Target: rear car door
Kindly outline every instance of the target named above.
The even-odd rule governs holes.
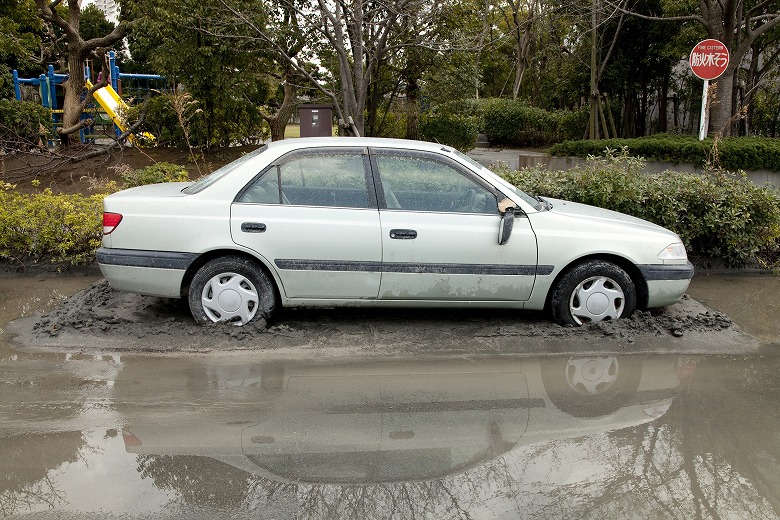
[[[390,149],[371,149],[372,166],[379,188],[381,231],[383,254],[380,299],[418,300],[524,301],[529,298],[535,279],[537,259],[536,239],[528,219],[523,216],[516,217],[510,241],[502,246],[498,244],[501,216],[498,210],[498,192],[473,172],[448,157],[436,153]]]
[[[377,297],[380,282],[381,244],[376,195],[368,165],[368,158],[362,148],[334,148],[304,149],[285,155],[261,173],[239,193],[231,207],[231,235],[236,243],[254,250],[275,266],[280,276],[283,290],[288,298],[326,299],[372,299]]]

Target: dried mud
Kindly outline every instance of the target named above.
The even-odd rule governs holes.
[[[15,342],[24,347],[42,348],[51,347],[84,350],[119,350],[137,352],[183,352],[206,353],[235,351],[270,352],[296,358],[327,357],[369,357],[396,358],[411,355],[423,356],[524,355],[567,353],[641,352],[732,353],[753,350],[757,347],[751,337],[741,332],[730,318],[687,297],[674,306],[651,312],[638,311],[630,319],[602,322],[577,328],[556,326],[544,313],[501,310],[357,309],[282,309],[268,327],[263,321],[243,327],[220,324],[196,325],[182,301],[143,296],[113,291],[105,281],[100,281],[71,297],[52,312],[10,323],[7,330],[16,336]]]

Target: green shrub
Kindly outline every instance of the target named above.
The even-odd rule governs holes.
[[[102,202],[107,193],[101,193],[89,196],[74,194],[54,194],[49,188],[34,194],[24,194],[16,192],[13,186],[6,183],[0,183],[0,258],[37,261],[45,259],[53,262],[77,265],[93,261],[95,252],[102,242]],[[121,176],[129,187],[152,183],[188,180],[187,173],[183,167],[167,163],[159,163]],[[108,189],[117,185],[110,183]]]
[[[536,168],[501,173],[504,178],[528,193],[556,198],[561,198],[623,212],[658,224],[674,231],[681,237],[690,254],[721,259],[736,267],[755,262],[766,264],[766,259],[776,256],[780,238],[780,200],[774,191],[747,181],[721,175],[698,175],[669,171],[654,175],[641,174],[642,160],[630,157],[624,152],[618,155],[610,153],[605,158],[591,159],[583,166],[572,170],[551,172]]]
[[[606,148],[613,149],[627,148],[632,155],[642,157],[649,160],[677,163],[692,163],[698,166],[711,166],[716,169],[731,171],[767,169],[780,172],[780,139],[752,137],[733,137],[718,139],[716,143],[711,137],[700,142],[695,136],[685,136],[666,134],[657,134],[652,136],[630,139],[589,140],[567,141],[553,145],[549,150],[552,155],[585,157],[601,155]]]
[[[40,193],[31,195],[20,194],[13,191],[0,190],[0,258],[17,258],[22,257],[36,260],[47,257],[56,262],[65,262],[73,264],[82,264],[93,260],[95,250],[100,246],[102,237],[102,201],[105,195],[99,194],[90,196],[54,194],[49,188]]]
[[[165,162],[159,162],[141,169],[135,170],[120,174],[126,188],[150,184],[166,182],[184,182],[189,180],[188,172],[183,166]]]
[[[396,112],[390,111],[380,117],[382,119],[379,123],[379,128],[376,137],[404,139],[406,135],[406,115],[402,112]]]
[[[483,102],[482,109],[485,132],[492,145],[525,146],[540,146],[554,141],[557,134],[559,117],[554,113],[538,108],[528,106],[522,102],[503,99],[490,99]]]
[[[476,117],[443,112],[435,112],[427,114],[423,114],[420,119],[420,135],[423,140],[441,143],[465,152],[474,148],[476,143],[478,122]]]
[[[5,152],[16,150],[26,150],[40,146],[46,147],[47,139],[53,135],[53,125],[50,111],[37,103],[4,99],[0,99],[0,145]]]

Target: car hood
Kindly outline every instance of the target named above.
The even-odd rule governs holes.
[[[660,232],[677,237],[674,233],[663,227],[642,219],[614,211],[574,202],[564,200],[548,198],[543,198],[553,206],[549,211],[562,216],[575,217],[580,220],[585,219],[596,222],[601,222],[611,224],[619,223],[623,225],[627,225],[641,229]]]

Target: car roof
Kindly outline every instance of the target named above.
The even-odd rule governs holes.
[[[274,150],[282,153],[289,151],[305,148],[326,146],[335,147],[374,147],[439,151],[443,149],[449,152],[453,152],[453,149],[438,143],[411,140],[368,137],[309,137],[305,138],[287,139],[268,143],[269,150]]]

